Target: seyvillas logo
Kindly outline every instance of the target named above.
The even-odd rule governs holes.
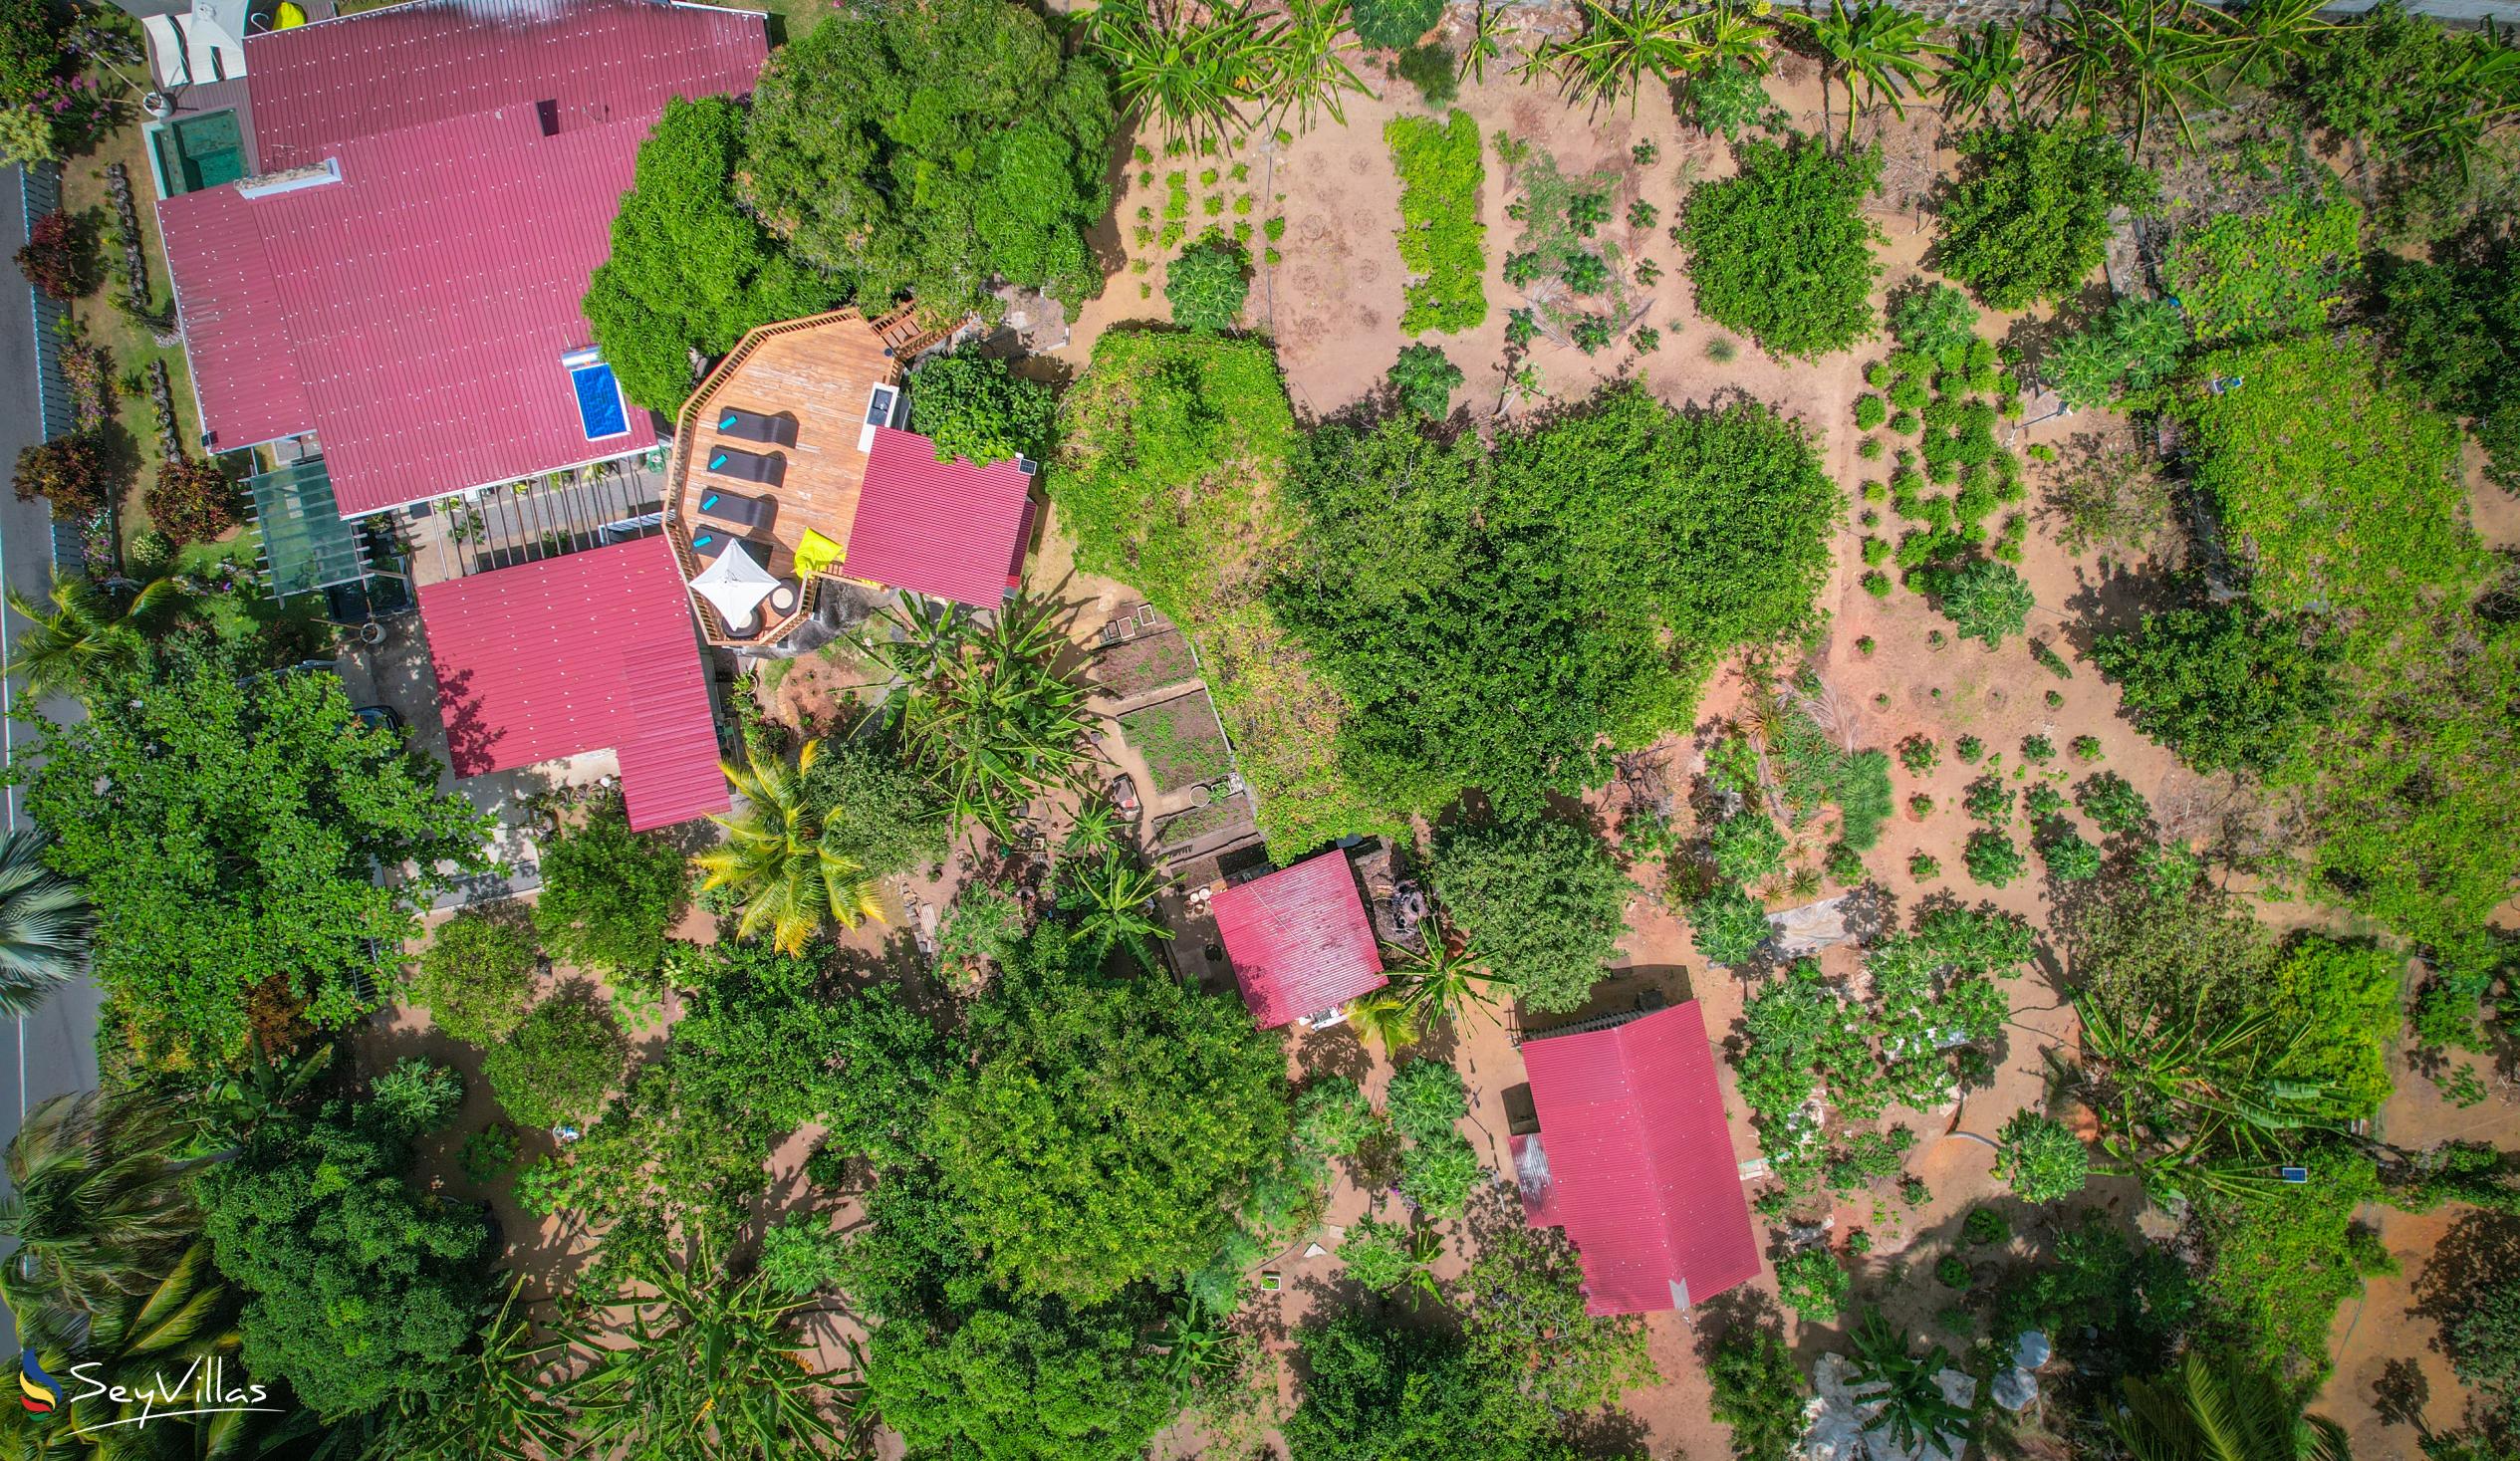
[[[39,1415],[53,1413],[63,1401],[63,1390],[59,1383],[44,1370],[34,1347],[23,1347],[21,1361],[21,1399],[24,1410]]]

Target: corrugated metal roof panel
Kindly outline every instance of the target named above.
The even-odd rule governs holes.
[[[1547,1211],[1577,1246],[1586,1278],[1588,1311],[1595,1314],[1642,1313],[1695,1305],[1758,1275],[1760,1260],[1733,1150],[1701,1007],[1692,1000],[1606,1031],[1533,1039],[1522,1047],[1546,1151]]]
[[[316,415],[301,382],[280,288],[251,203],[230,186],[202,190],[159,201],[156,217],[168,260],[203,427],[221,450],[277,439],[314,429]]]
[[[939,463],[929,437],[889,427],[877,428],[842,571],[849,577],[985,609],[998,607],[1009,584],[1010,564],[1018,574],[1029,520],[1029,474],[1013,459],[978,465],[961,456]]]
[[[630,825],[640,831],[727,809],[731,802],[719,765],[715,726],[683,583],[664,540],[648,538],[423,587],[418,593],[455,774],[479,776],[609,747],[618,752]]]
[[[750,92],[766,53],[766,33],[759,15],[644,0],[421,0],[332,21],[253,36],[245,42],[252,120],[261,166],[273,172],[319,161],[343,141],[503,108],[533,111],[547,102],[559,130],[629,122],[645,129],[668,97]]]
[[[1368,994],[1386,985],[1380,954],[1346,852],[1335,849],[1262,877],[1223,890],[1211,900],[1211,910],[1244,997],[1261,1028],[1275,1028]]]

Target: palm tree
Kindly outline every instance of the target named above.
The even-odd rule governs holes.
[[[1460,1020],[1472,1008],[1491,1014],[1499,1001],[1496,989],[1511,984],[1488,970],[1465,937],[1436,919],[1429,917],[1422,931],[1425,948],[1423,953],[1386,944],[1386,972],[1399,1001],[1421,1031]]]
[[[1298,130],[1310,130],[1317,108],[1341,125],[1347,124],[1341,98],[1346,93],[1370,95],[1369,90],[1343,57],[1361,45],[1348,31],[1347,7],[1339,0],[1290,0],[1285,15],[1260,36],[1255,47],[1256,88],[1281,121],[1291,112],[1297,119]]]
[[[1072,646],[1052,621],[1051,606],[1024,597],[1011,602],[986,620],[911,597],[902,609],[879,617],[892,632],[862,636],[861,646],[903,681],[888,700],[908,753],[949,793],[957,822],[976,821],[1002,840],[1012,841],[1015,819],[1033,797],[1044,792],[1082,789],[1091,721],[1083,681],[1059,663]]]
[[[56,575],[44,600],[36,601],[12,586],[6,592],[6,604],[33,626],[20,638],[5,671],[25,681],[29,694],[39,699],[55,695],[82,696],[107,675],[131,669],[140,662],[146,642],[140,628],[161,609],[184,597],[184,591],[170,578],[150,583],[120,611],[109,595],[81,574]]]
[[[605,1328],[625,1343],[597,1350],[593,1365],[570,1387],[587,1453],[652,1461],[689,1456],[777,1461],[841,1451],[843,1434],[830,1415],[853,1411],[864,1389],[847,1371],[822,1369],[813,1361],[814,1343],[799,1333],[799,1320],[811,1302],[781,1297],[758,1271],[741,1281],[727,1280],[708,1234],[696,1233],[687,1260],[676,1264],[647,1242],[630,1250],[632,1275],[648,1293],[617,1302]]]
[[[1598,106],[1627,96],[1633,108],[1648,77],[1669,86],[1712,65],[1738,62],[1763,71],[1768,27],[1756,24],[1725,0],[1694,11],[1682,0],[1584,0],[1584,32],[1577,40],[1549,43],[1533,56],[1532,66],[1554,71],[1566,96]]]
[[[1954,122],[1992,117],[1996,98],[2002,98],[2006,122],[2019,120],[2018,88],[2029,66],[2019,46],[2019,27],[1988,20],[1973,33],[1962,31],[1947,63],[1936,79],[1935,88],[1947,118]]]
[[[386,1418],[360,1461],[530,1461],[569,1454],[572,1432],[567,1408],[568,1383],[551,1383],[550,1369],[584,1336],[569,1328],[537,1339],[532,1322],[517,1306],[524,1278],[514,1278],[499,1313],[484,1330],[478,1350],[458,1357],[459,1374],[444,1389],[426,1393],[406,1389],[399,1392],[401,1409]]]
[[[1116,848],[1106,847],[1099,857],[1068,876],[1069,895],[1081,901],[1085,909],[1079,921],[1079,930],[1091,938],[1105,954],[1116,944],[1126,944],[1146,969],[1157,967],[1147,939],[1171,939],[1173,933],[1150,914],[1161,880],[1152,870],[1136,864]]]
[[[1401,1049],[1415,1042],[1421,1033],[1416,1013],[1401,998],[1385,989],[1353,1000],[1348,1007],[1348,1020],[1356,1029],[1362,1041],[1382,1045],[1386,1055],[1394,1055]]]
[[[2041,71],[2046,96],[2062,111],[2079,111],[2098,118],[2115,103],[2134,124],[2133,153],[2140,159],[2150,121],[2155,112],[2166,110],[2176,118],[2182,139],[2193,145],[2187,104],[2214,105],[2219,99],[2205,80],[2219,50],[2213,36],[2189,25],[2189,0],[2069,0],[2066,14],[2050,24],[2052,52]]]
[[[1879,1402],[1880,1407],[1864,1425],[1867,1435],[1887,1431],[1901,1452],[1916,1453],[1929,1441],[1941,1441],[1943,1449],[1957,1453],[1971,1432],[1970,1411],[1948,1400],[1936,1377],[1953,1362],[1948,1352],[1937,1343],[1920,1355],[1909,1352],[1905,1337],[1891,1328],[1877,1309],[1852,1331],[1851,1339],[1856,1351],[1853,1368],[1867,1386],[1880,1386],[1855,1393],[1859,1402]]]
[[[23,830],[0,836],[0,1016],[21,1016],[34,1010],[53,991],[75,979],[85,968],[94,912],[79,884],[50,869],[41,858],[48,841],[39,831]]]
[[[1842,0],[1831,0],[1830,13],[1812,20],[1813,35],[1827,55],[1828,67],[1836,68],[1848,92],[1847,139],[1852,144],[1856,115],[1854,84],[1861,79],[1871,99],[1888,101],[1894,115],[1903,119],[1903,93],[1924,88],[1928,69],[1922,57],[1946,54],[1948,49],[1925,41],[1931,23],[1925,16],[1900,11],[1886,0],[1863,0],[1851,11]]]
[[[2109,1427],[2136,1461],[2352,1461],[2348,1436],[2335,1421],[2305,1414],[2272,1377],[2226,1355],[2211,1359],[2191,1348],[2177,1368],[2147,1381],[2129,1377],[2122,1382],[2127,1406],[2109,1417]]]
[[[767,926],[774,947],[793,956],[822,929],[825,917],[853,929],[866,917],[882,918],[875,880],[861,863],[842,852],[807,784],[822,742],[808,739],[792,768],[774,755],[766,762],[749,752],[745,768],[727,762],[721,769],[745,800],[741,811],[710,818],[727,831],[727,842],[693,858],[704,874],[703,890],[729,889],[742,903],[737,935],[750,939]]]
[[[1112,0],[1092,13],[1089,41],[1112,69],[1120,103],[1142,120],[1152,120],[1171,137],[1199,140],[1240,132],[1244,124],[1241,105],[1259,99],[1265,51],[1255,18],[1247,10],[1227,0],[1194,17],[1186,0]]]
[[[0,1200],[0,1234],[16,1238],[20,1249],[0,1270],[0,1295],[21,1318],[47,1309],[65,1316],[74,1328],[126,1298],[156,1288],[200,1224],[186,1176],[195,1164],[170,1157],[185,1133],[180,1121],[148,1092],[123,1088],[53,1097],[31,1110],[6,1149],[5,1165],[13,1195]]]

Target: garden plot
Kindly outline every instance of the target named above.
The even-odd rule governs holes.
[[[1127,742],[1144,758],[1157,795],[1217,780],[1232,771],[1232,758],[1226,739],[1206,694],[1197,691],[1120,716],[1119,723]]]
[[[1198,677],[1198,664],[1187,638],[1177,629],[1167,628],[1107,647],[1097,653],[1093,673],[1094,682],[1107,694],[1118,700],[1127,700]]]

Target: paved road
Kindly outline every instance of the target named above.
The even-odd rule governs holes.
[[[99,1079],[95,1051],[100,996],[92,984],[84,982],[55,996],[33,1014],[8,1022],[0,1031],[0,1143],[15,1135],[25,1110],[49,1096],[93,1087]],[[0,263],[0,470],[11,469],[21,448],[42,436],[36,389],[34,321],[23,277],[12,264]],[[49,583],[51,565],[49,510],[43,502],[20,503],[12,492],[0,488],[0,574],[8,585],[40,598]],[[22,717],[38,712],[58,718],[78,713],[75,703],[57,700],[33,708],[24,703],[15,680],[0,686],[0,754],[13,764],[36,740]],[[24,241],[23,175],[14,165],[0,172],[0,260],[12,256]],[[0,822],[13,831],[22,826],[19,789],[13,786],[0,793]],[[0,609],[0,654],[13,645],[26,624],[13,613]]]

